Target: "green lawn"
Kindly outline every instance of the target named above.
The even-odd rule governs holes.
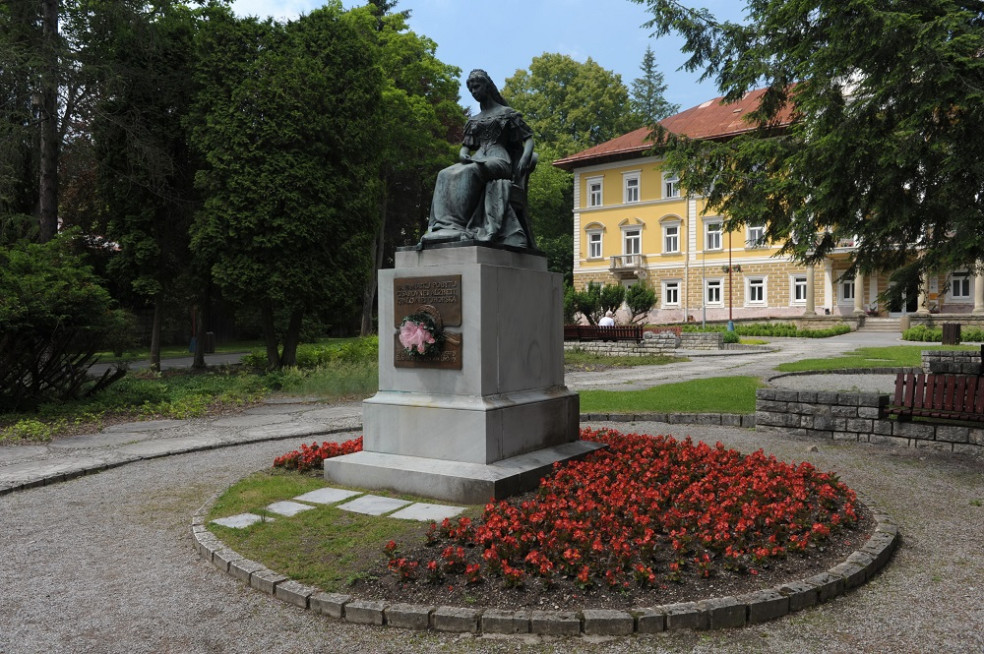
[[[733,413],[746,414],[755,412],[755,391],[761,384],[757,377],[738,376],[712,378],[660,385],[644,390],[627,391],[607,390],[592,390],[580,392],[582,413],[637,413],[646,412],[669,413]]]
[[[266,470],[255,473],[226,490],[209,512],[209,520],[245,512],[250,512],[274,519],[242,529],[231,529],[210,523],[209,529],[228,546],[245,557],[258,561],[302,583],[315,585],[328,592],[342,592],[363,570],[385,566],[384,545],[390,540],[412,541],[421,540],[422,524],[415,521],[373,516],[344,511],[334,506],[320,506],[287,519],[275,515],[263,508],[274,501],[287,500],[305,492],[328,485],[323,478],[288,472]],[[476,518],[481,507],[470,507],[468,516]]]
[[[837,369],[868,368],[920,367],[921,363],[921,352],[925,350],[978,350],[977,346],[945,346],[929,344],[882,347],[863,347],[840,356],[803,360],[781,364],[775,369],[782,372],[819,371]]]

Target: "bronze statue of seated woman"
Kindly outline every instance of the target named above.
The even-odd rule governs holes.
[[[537,156],[533,151],[532,132],[523,120],[520,113],[509,107],[486,72],[474,69],[469,75],[467,82],[468,89],[480,105],[480,112],[467,121],[458,162],[440,172],[436,181],[428,227],[421,240],[421,244],[462,241],[478,241],[528,248],[535,247],[526,204],[526,193],[529,176],[536,164]]]

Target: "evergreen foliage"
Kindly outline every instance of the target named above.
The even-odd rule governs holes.
[[[919,278],[919,273],[978,267],[984,245],[984,141],[984,5],[960,0],[833,0],[748,2],[745,23],[717,22],[707,10],[691,8],[676,0],[635,0],[649,7],[655,34],[680,33],[691,56],[685,67],[715,79],[726,99],[733,102],[755,87],[766,87],[760,108],[746,118],[755,131],[725,142],[694,142],[672,139],[666,165],[680,172],[683,187],[708,196],[709,210],[727,215],[726,231],[765,220],[768,240],[785,244],[781,252],[802,261],[821,261],[844,239],[857,240],[852,267],[863,271],[890,270],[901,289]],[[795,122],[787,129],[775,130],[788,108],[795,107]]]
[[[680,106],[666,100],[664,94],[667,89],[663,74],[659,71],[655,59],[655,55],[651,47],[647,47],[640,68],[643,76],[632,81],[630,102],[633,109],[643,124],[653,125],[664,118],[679,112]]]
[[[112,300],[93,273],[71,249],[72,234],[66,234],[44,244],[35,244],[22,240],[8,248],[0,248],[0,412],[32,410],[43,402],[78,398],[100,390],[122,376],[123,370],[109,371],[99,380],[90,380],[86,375],[98,351],[110,343],[108,338],[125,325],[125,314],[113,308]]]

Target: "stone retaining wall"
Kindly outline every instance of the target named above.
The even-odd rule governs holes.
[[[889,404],[889,396],[876,393],[854,393],[773,389],[759,389],[756,394],[755,429],[762,431],[778,431],[797,436],[816,436],[838,440],[928,449],[947,452],[984,456],[984,428],[902,421],[887,418],[884,408]]]
[[[677,349],[698,350],[717,350],[723,348],[723,333],[684,333],[679,336],[670,331],[646,333],[642,342],[622,341],[565,341],[565,350],[579,350],[603,355],[637,357],[673,354]]]
[[[565,350],[579,350],[609,356],[618,356],[639,357],[671,354],[679,347],[680,339],[672,332],[661,332],[656,334],[648,334],[642,342],[624,341],[565,341],[564,346]]]
[[[935,350],[925,350],[921,352],[922,367],[923,371],[935,374],[958,374],[979,375],[982,371],[980,351],[966,350],[943,351]]]

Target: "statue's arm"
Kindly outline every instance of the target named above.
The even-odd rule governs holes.
[[[520,182],[529,169],[534,146],[532,137],[528,137],[523,142],[522,152],[518,159],[514,164],[513,173],[514,181]]]
[[[459,162],[466,163],[471,161],[471,151],[469,147],[463,144],[459,152]]]

